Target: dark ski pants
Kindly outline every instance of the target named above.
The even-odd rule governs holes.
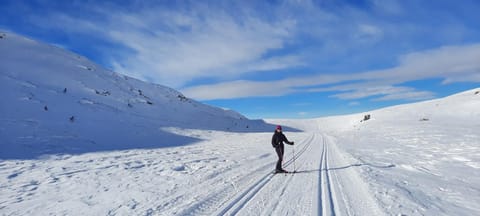
[[[279,146],[275,148],[278,158],[278,160],[276,166],[276,170],[279,171],[284,169],[282,169],[282,165],[284,150],[284,146],[285,145],[281,144]]]

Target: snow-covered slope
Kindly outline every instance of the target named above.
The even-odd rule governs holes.
[[[283,167],[288,170],[296,170],[295,175],[272,174],[276,160],[276,154],[270,143],[271,133],[242,133],[173,127],[163,129],[169,133],[198,140],[195,144],[146,149],[115,150],[82,154],[63,155],[27,160],[0,160],[0,213],[8,215],[231,215],[480,215],[480,139],[479,108],[480,88],[441,99],[387,108],[360,114],[305,120],[268,120],[275,124],[280,123],[301,129],[305,132],[286,132],[288,139],[295,141],[295,146],[286,146]],[[362,121],[365,114],[371,114],[371,120]]]
[[[385,212],[392,215],[480,215],[480,88],[470,90],[440,99],[391,107],[359,114],[322,118],[302,121],[280,120],[274,121],[304,129],[308,131],[315,130],[327,134],[332,137],[332,143],[347,153],[352,161],[358,161],[353,165],[358,165],[361,176],[368,184],[371,192]],[[370,115],[370,119],[364,122],[365,115]]]
[[[0,32],[0,51],[3,55],[0,59],[0,97],[2,101],[0,107],[0,159],[11,158],[30,158],[46,154],[61,154],[82,153],[95,151],[161,147],[188,144],[196,142],[197,138],[178,136],[161,128],[169,127],[233,131],[270,131],[272,126],[269,126],[262,121],[252,121],[235,112],[205,105],[185,97],[179,92],[167,87],[147,83],[106,70],[85,58],[59,48],[47,45],[10,33]]]
[[[480,215],[480,92],[480,88],[435,100],[386,108],[365,113],[306,120],[267,120],[272,124],[280,124],[302,129],[302,132],[284,132],[289,140],[296,141],[294,146],[286,145],[283,167],[288,170],[296,170],[295,174],[272,174],[277,158],[276,154],[270,143],[273,127],[260,122],[252,122],[235,113],[206,106],[185,98],[175,91],[161,86],[147,84],[106,71],[82,58],[56,48],[45,46],[8,33],[0,39],[0,52],[8,52],[0,61],[0,73],[2,101],[0,116],[0,215],[7,215],[461,215]],[[50,157],[35,157],[48,153]],[[244,130],[257,132],[244,134]],[[363,120],[368,113],[371,119]],[[27,61],[34,64],[19,64]]]
[[[395,164],[396,168],[388,169],[364,169],[365,178],[370,182],[371,187],[380,203],[389,212],[401,212],[407,215],[480,215],[480,87],[445,98],[408,105],[398,106],[370,112],[372,119],[355,125],[355,129],[345,133],[336,133],[341,147],[366,163],[388,163]]]
[[[295,127],[303,129],[311,129],[312,125],[323,131],[338,132],[350,131],[352,128],[372,126],[370,127],[380,127],[386,124],[390,124],[394,125],[403,123],[407,125],[409,124],[413,125],[430,123],[448,127],[452,124],[456,124],[468,126],[475,125],[479,125],[478,121],[480,118],[480,88],[470,90],[443,98],[408,104],[399,105],[371,111],[367,112],[348,115],[326,117],[315,119],[308,119],[300,121],[285,119],[270,119],[269,121],[281,123],[283,122]],[[370,120],[363,121],[365,115],[370,115]]]

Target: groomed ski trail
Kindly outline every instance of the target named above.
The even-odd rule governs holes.
[[[334,138],[327,135],[323,135],[323,146],[324,148],[321,165],[323,167],[320,178],[322,195],[321,199],[322,205],[322,215],[385,215],[377,203],[371,191],[369,191],[368,186],[365,181],[361,178],[357,172],[357,168],[365,164],[362,164],[355,161],[337,148],[336,143]]]
[[[298,152],[284,163],[285,169],[293,171],[293,156],[296,161],[296,174],[272,174],[272,170],[267,169],[265,175],[257,179],[237,193],[233,195],[228,199],[223,201],[213,215],[384,215],[372,195],[368,190],[367,184],[362,180],[355,169],[361,164],[348,162],[353,160],[339,151],[335,145],[335,140],[328,135],[312,133],[296,146]],[[285,150],[287,155],[293,147],[289,146]]]
[[[273,174],[273,170],[269,170],[268,173],[253,184],[243,192],[238,194],[224,204],[214,215],[237,215],[238,213],[242,213],[238,215],[243,215],[243,211],[251,207],[256,207],[255,205],[251,205],[252,201],[259,199],[257,196],[261,196],[266,194],[263,192],[266,188],[270,188],[274,185],[281,185],[282,190],[281,188],[280,192],[284,192],[287,186],[284,181],[280,180],[285,177],[287,182],[291,181],[294,174],[292,173],[285,174],[281,173],[277,174]],[[299,161],[299,158],[307,152],[310,148],[315,135],[309,135],[311,136],[302,141],[297,144],[298,148],[300,147],[300,150],[294,155],[284,162],[283,167],[289,169],[294,161]],[[273,204],[276,202],[271,202],[269,203],[261,201],[260,208],[256,208],[253,213],[258,214],[255,212],[260,212],[266,207],[263,205]],[[289,150],[287,147],[285,151]],[[277,200],[277,204],[278,202],[281,200]],[[274,163],[272,163],[273,168]],[[265,191],[269,191],[268,189]]]

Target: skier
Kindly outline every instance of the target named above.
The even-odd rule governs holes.
[[[291,145],[294,145],[294,141],[290,142],[282,132],[282,126],[278,125],[272,137],[272,145],[275,149],[276,152],[278,156],[278,161],[277,161],[275,173],[285,173],[289,172],[287,171],[282,168],[282,164],[284,151],[284,142]]]

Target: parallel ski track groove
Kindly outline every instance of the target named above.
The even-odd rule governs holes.
[[[280,205],[280,203],[286,201],[283,199],[281,199],[285,192],[289,182],[292,181],[293,177],[294,176],[288,176],[288,178],[285,182],[282,187],[280,191],[281,191],[279,195],[274,197],[279,197],[279,198],[275,204],[273,205],[274,207],[270,213],[269,215],[276,215],[274,214],[273,214]],[[308,149],[315,138],[316,137],[314,133],[309,139],[307,142],[308,142],[301,150],[299,154],[294,155],[292,159],[295,158],[295,159],[298,158]],[[302,163],[296,168],[300,168],[304,163]],[[290,162],[288,165],[291,164]]]
[[[280,191],[279,195],[274,197],[278,197],[280,198],[276,200],[278,201],[273,205],[274,207],[271,211],[269,215],[275,215],[273,214],[278,207],[281,202],[285,200],[281,199],[281,198],[285,193],[286,189],[289,184],[287,184],[293,180],[293,175],[287,174],[284,175],[290,175],[283,183],[281,190],[277,190]],[[292,158],[286,163],[283,165],[286,167],[291,164],[294,160],[295,159],[300,158],[303,154],[308,149],[315,138],[315,134],[313,134],[313,135],[309,137],[305,144],[299,152],[292,156]],[[254,196],[247,200],[247,203],[255,197],[256,196]],[[302,166],[303,164],[304,163],[300,163],[298,168]],[[238,211],[234,213],[235,214],[239,213],[238,212]],[[240,207],[239,211],[242,209]],[[256,192],[255,194],[252,195],[256,195]]]
[[[322,133],[322,142],[323,146],[321,158],[320,163],[319,188],[319,204],[318,202],[319,210],[319,215],[330,215],[334,216],[336,215],[334,199],[335,199],[335,195],[332,186],[332,182],[329,171],[328,160],[328,147],[325,135]]]
[[[249,187],[245,190],[238,196],[231,201],[222,209],[220,211],[217,215],[225,215],[231,210],[233,211],[228,215],[236,215],[250,200],[254,198],[257,193],[274,177],[273,170],[272,171],[263,176]],[[301,150],[294,155],[282,165],[286,167],[293,163],[293,160],[296,159],[304,153],[308,148],[311,144],[315,136],[313,135],[301,143],[305,143]]]
[[[183,211],[184,213],[179,214],[182,215],[203,215],[205,212],[212,211],[212,207],[214,206],[227,196],[226,194],[231,193],[231,190],[234,190],[229,186],[225,187],[222,187],[224,188],[217,190],[209,195],[201,201]],[[273,161],[272,163],[268,163],[263,166],[259,168],[254,170],[253,172],[255,172],[267,169],[267,167],[270,167],[274,165]],[[249,177],[245,176],[240,179],[248,178]]]
[[[318,211],[319,215],[324,215],[324,195],[323,191],[324,186],[322,180],[322,173],[323,165],[325,150],[325,139],[323,135],[322,138],[322,151],[319,168],[320,168],[319,180],[318,195],[319,195],[318,204],[319,209]]]
[[[295,152],[297,153],[291,157],[293,158],[291,158],[285,162],[284,163],[283,165],[286,167],[293,163],[293,161],[300,157],[310,146],[315,136],[313,135],[311,135],[306,142],[306,143],[299,152]]]
[[[285,194],[285,192],[289,182],[292,181],[293,177],[294,176],[290,175],[283,185],[280,191],[281,191],[279,195],[274,197],[280,197],[276,200],[278,201],[273,205],[274,207],[270,213],[270,215],[275,215],[273,214],[280,205],[281,202],[286,200],[280,198]]]
[[[325,138],[324,140],[324,145],[326,149],[324,158],[325,166],[326,181],[328,192],[329,201],[330,205],[330,212],[332,216],[336,215],[335,212],[335,206],[333,198],[334,194],[332,191],[331,180],[329,172],[328,159],[328,147],[326,144]]]

